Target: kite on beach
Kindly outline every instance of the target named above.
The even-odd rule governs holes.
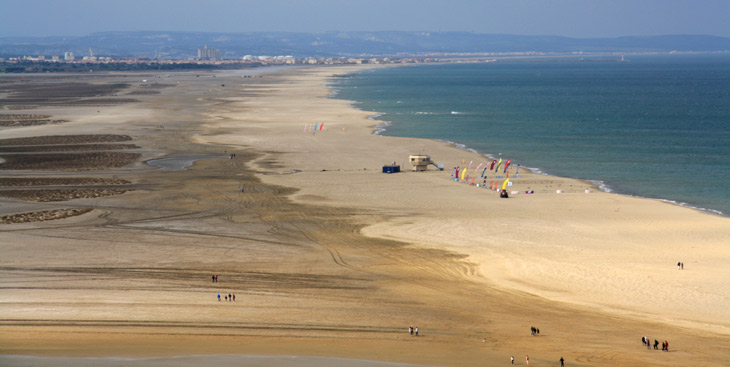
[[[510,165],[511,161],[511,159],[508,159],[506,163],[505,164],[504,173],[506,173]]]
[[[507,179],[503,182],[502,186],[502,190],[506,190],[507,187],[510,180],[508,179]]]
[[[499,158],[499,162],[498,160],[495,170],[495,172],[498,172],[502,163],[502,158]]]

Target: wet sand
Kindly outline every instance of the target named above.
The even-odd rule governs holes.
[[[0,363],[7,367],[20,367],[97,366],[101,365],[109,367],[124,366],[167,367],[167,366],[184,367],[221,365],[229,366],[258,367],[276,366],[281,367],[335,367],[343,366],[354,367],[405,367],[417,365],[336,358],[315,357],[279,356],[233,355],[208,355],[203,356],[154,357],[150,358],[117,358],[113,357],[81,358],[57,357],[7,356],[0,356]]]
[[[129,85],[126,90],[143,90],[141,78],[171,85],[156,94],[134,95],[140,102],[98,106],[41,106],[23,113],[58,116],[68,123],[1,130],[4,138],[67,134],[119,134],[131,136],[141,156],[134,164],[80,172],[48,169],[2,171],[9,177],[89,177],[128,180],[136,190],[115,196],[44,204],[0,197],[0,215],[72,207],[94,208],[90,213],[60,220],[0,226],[0,353],[6,355],[137,358],[218,354],[320,356],[429,365],[473,366],[508,362],[511,355],[522,365],[526,353],[534,365],[555,365],[562,355],[568,365],[598,366],[619,365],[679,366],[691,363],[718,367],[730,363],[728,299],[730,225],[727,219],[655,201],[594,192],[586,195],[587,182],[522,173],[513,190],[535,190],[506,200],[487,190],[450,181],[448,171],[382,175],[380,166],[395,161],[405,166],[409,154],[424,152],[449,168],[481,157],[440,142],[372,136],[372,120],[343,101],[327,99],[326,77],[362,68],[300,68],[243,79],[240,72],[113,75],[93,81]],[[201,160],[184,170],[168,171],[143,163],[153,158],[223,156]],[[669,341],[671,352],[647,351],[639,342],[642,336]],[[304,125],[325,122],[324,131],[304,133]],[[408,325],[419,326],[421,336],[408,336]],[[541,328],[541,336],[529,336],[532,325]],[[685,261],[685,270],[676,270],[676,261]],[[216,300],[231,293],[237,301]]]

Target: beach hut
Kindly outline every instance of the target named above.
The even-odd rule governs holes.
[[[410,155],[409,160],[412,166],[412,171],[424,171],[428,170],[428,165],[434,164],[428,155]]]

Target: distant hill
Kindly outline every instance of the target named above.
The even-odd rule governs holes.
[[[197,56],[197,49],[205,45],[222,51],[223,58],[232,59],[247,55],[289,55],[297,57],[316,56],[320,57],[369,55],[384,56],[420,55],[438,53],[550,52],[565,53],[582,51],[587,52],[705,52],[730,50],[730,38],[698,35],[678,35],[606,38],[571,38],[555,36],[527,36],[471,33],[465,32],[344,32],[309,33],[264,32],[252,33],[205,33],[140,31],[142,32],[103,32],[77,37],[0,37],[0,57],[59,55],[71,50],[77,57],[89,55],[89,47],[98,56],[154,56],[158,51],[162,58],[171,59],[193,58]]]

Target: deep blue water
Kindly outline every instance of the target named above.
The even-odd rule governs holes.
[[[730,215],[730,55],[670,56],[633,56],[626,62],[500,62],[476,64],[436,64],[388,68],[366,71],[333,80],[337,98],[356,101],[357,108],[382,114],[377,118],[386,122],[382,135],[428,138],[450,141],[491,156],[500,155],[524,166],[536,168],[545,173],[597,182],[606,190],[623,194],[662,199]]]

